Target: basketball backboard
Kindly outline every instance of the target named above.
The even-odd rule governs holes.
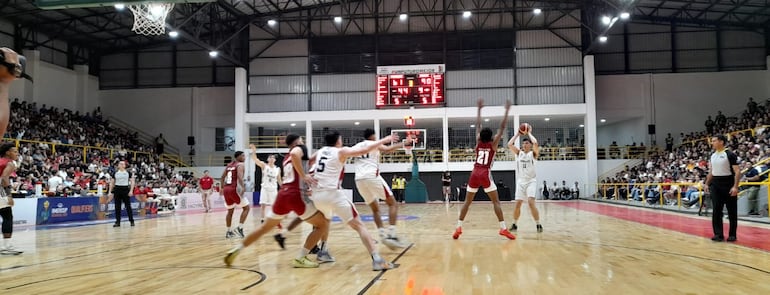
[[[426,133],[426,129],[396,129],[391,131],[391,135],[397,134],[402,142],[405,141],[408,136],[411,136],[416,139],[413,149],[416,150],[426,150],[426,139],[427,141]]]

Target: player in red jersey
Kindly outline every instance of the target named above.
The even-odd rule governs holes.
[[[204,176],[199,179],[199,188],[201,193],[203,205],[206,213],[210,212],[211,208],[211,203],[210,205],[209,197],[211,196],[213,184],[214,184],[214,180],[209,174],[209,170],[204,170]]]
[[[295,134],[286,135],[285,141],[289,149],[289,154],[284,158],[282,184],[265,222],[255,231],[251,233],[237,246],[228,252],[224,259],[225,264],[229,267],[242,249],[249,246],[278,225],[284,217],[293,211],[303,220],[311,224],[314,228],[308,236],[298,256],[293,261],[293,266],[299,268],[314,268],[320,265],[306,257],[310,251],[324,235],[328,235],[329,222],[324,215],[315,208],[310,200],[303,197],[302,180],[311,186],[315,181],[310,175],[306,173],[307,169],[303,165],[303,158],[307,157],[302,147],[303,143],[301,138]],[[327,254],[322,256],[320,251],[317,258],[322,262],[331,262],[335,260]]]
[[[506,227],[503,214],[501,209],[496,186],[492,178],[491,171],[495,153],[498,147],[501,138],[506,128],[508,114],[511,105],[510,101],[506,101],[505,110],[505,114],[501,123],[500,127],[494,137],[491,128],[481,128],[481,110],[483,107],[483,100],[479,98],[476,124],[477,144],[475,148],[476,160],[467,187],[466,198],[460,213],[456,229],[453,235],[453,239],[458,239],[462,232],[462,224],[478,189],[482,187],[489,197],[493,204],[495,213],[500,224],[500,229],[499,234],[507,238],[512,240],[516,238]]]
[[[0,215],[2,218],[2,226],[3,242],[0,248],[0,254],[5,255],[18,255],[23,252],[14,248],[11,244],[13,221],[12,207],[14,203],[11,193],[10,175],[16,170],[15,160],[18,158],[18,151],[14,144],[7,143],[0,146],[0,171],[2,171],[0,175],[0,183],[3,185],[0,189]]]
[[[226,234],[226,238],[232,238],[236,236],[243,238],[243,225],[249,214],[250,208],[248,199],[243,197],[245,186],[243,180],[245,155],[242,151],[237,151],[234,155],[235,160],[228,164],[221,178],[221,182],[223,186],[223,193],[226,207],[228,211],[226,218],[226,223],[228,230]],[[242,209],[239,225],[237,227],[231,226],[233,213],[236,206]]]

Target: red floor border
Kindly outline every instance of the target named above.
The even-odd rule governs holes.
[[[689,217],[684,215],[663,213],[637,208],[616,206],[591,202],[578,201],[576,202],[560,202],[555,204],[563,206],[629,221],[666,229],[705,238],[711,238],[713,235],[711,220]],[[749,225],[750,223],[738,221],[738,240],[736,244],[765,251],[770,252],[770,229],[756,227]],[[724,219],[724,233],[728,234],[728,221]]]

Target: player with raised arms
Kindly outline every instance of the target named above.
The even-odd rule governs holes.
[[[278,183],[281,182],[280,168],[275,165],[275,155],[269,155],[266,163],[259,159],[256,154],[256,146],[250,143],[251,159],[261,170],[262,175],[260,197],[260,203],[262,220],[260,221],[264,222],[267,208],[272,206],[277,195]]]
[[[500,226],[499,235],[500,235],[512,240],[516,238],[506,227],[498,195],[497,188],[492,178],[491,169],[496,151],[498,147],[500,140],[506,128],[508,113],[511,106],[510,101],[506,100],[504,117],[498,130],[494,137],[491,128],[481,128],[481,110],[483,107],[483,99],[478,99],[478,105],[476,125],[477,144],[475,148],[476,161],[468,182],[466,197],[457,222],[456,229],[453,235],[453,239],[458,239],[462,233],[462,225],[467,213],[476,193],[480,187],[486,192],[493,204],[495,215],[497,216]]]
[[[516,156],[517,169],[516,190],[515,197],[516,203],[513,215],[514,221],[509,231],[517,231],[517,222],[521,214],[521,208],[524,201],[527,200],[531,214],[536,223],[537,232],[542,232],[543,230],[539,220],[539,212],[536,206],[535,199],[536,201],[537,183],[535,166],[539,153],[539,146],[536,138],[531,133],[532,127],[527,123],[523,123],[514,137],[509,140],[507,146]],[[521,135],[527,135],[528,137],[522,139],[522,148],[520,149],[514,145]]]

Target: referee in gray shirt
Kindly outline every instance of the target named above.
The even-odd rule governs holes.
[[[125,204],[128,217],[131,226],[134,226],[133,214],[130,201],[130,195],[133,191],[134,187],[134,180],[130,173],[126,169],[126,164],[123,160],[118,163],[118,169],[112,178],[109,193],[114,198],[115,206],[115,211],[116,221],[113,227],[120,227],[120,223],[122,218],[121,205]]]
[[[737,157],[735,153],[726,150],[725,145],[727,138],[723,135],[717,135],[711,138],[711,142],[714,152],[711,156],[710,165],[710,171],[706,179],[706,193],[710,193],[713,205],[712,223],[714,235],[711,240],[719,242],[724,241],[723,224],[723,207],[727,207],[728,215],[730,223],[728,242],[733,242],[737,240],[737,198],[739,190],[738,188],[741,175]]]

